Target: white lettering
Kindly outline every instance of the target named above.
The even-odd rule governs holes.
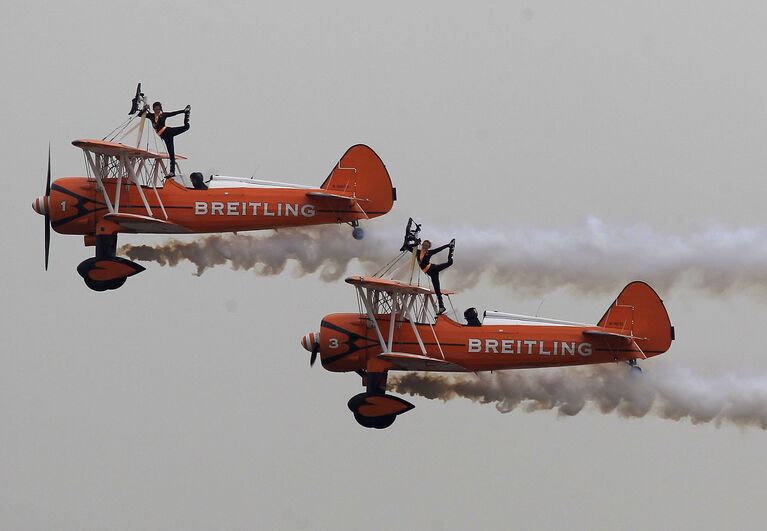
[[[211,214],[214,215],[218,214],[223,216],[224,212],[224,203],[220,202],[212,202],[211,205]]]
[[[528,348],[528,354],[532,354],[532,346],[536,344],[536,341],[529,340],[525,340],[524,343]]]
[[[208,207],[207,203],[203,202],[195,202],[195,209],[194,211],[195,215],[206,215],[208,212]]]
[[[237,209],[239,205],[239,203],[235,202],[228,202],[227,205],[227,215],[231,216],[235,216],[239,215],[239,213]]]
[[[544,340],[521,340],[485,338],[485,339],[470,338],[468,341],[468,352],[475,353],[481,352],[499,354],[523,354],[523,345],[527,347],[527,354],[531,355],[535,354],[543,356],[558,355],[568,355],[575,356],[577,351],[580,356],[587,357],[593,355],[593,347],[591,343],[564,342],[554,341],[547,345]]]
[[[269,203],[264,203],[263,206],[263,215],[266,216],[273,216],[275,215],[274,212],[270,212],[269,209]]]
[[[316,212],[314,205],[303,205],[301,208],[301,215],[304,217],[311,217],[315,216]]]
[[[261,207],[261,203],[253,202],[249,202],[251,203],[247,203],[251,206],[252,210],[252,215],[254,216],[258,215],[258,209],[260,205]]]
[[[297,203],[292,205],[285,205],[285,216],[298,216],[298,207]]]

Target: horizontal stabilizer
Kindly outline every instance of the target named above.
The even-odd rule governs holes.
[[[352,197],[347,195],[337,194],[325,192],[319,192],[313,191],[311,192],[307,192],[307,196],[314,198],[336,200],[343,200],[351,202],[369,202],[370,200],[368,199]]]
[[[164,234],[187,233],[193,232],[188,229],[180,225],[148,216],[125,213],[110,213],[103,216],[103,220],[119,225],[125,232],[136,233]]]
[[[401,369],[415,371],[432,371],[455,372],[466,372],[466,369],[456,364],[444,360],[416,354],[388,352],[378,355],[378,358],[392,363]]]
[[[632,341],[636,339],[647,339],[634,336],[616,333],[599,330],[587,330],[583,331],[584,335],[590,336],[610,338],[619,338],[628,341]]]
[[[616,359],[624,360],[635,359],[646,359],[647,357],[637,342],[637,340],[642,340],[643,338],[600,330],[587,330],[582,333],[587,337],[603,339],[608,349],[613,350]]]

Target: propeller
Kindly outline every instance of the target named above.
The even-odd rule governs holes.
[[[301,344],[304,349],[311,352],[310,367],[314,365],[320,352],[320,334],[318,333],[311,332],[302,337]]]
[[[50,197],[51,173],[51,151],[50,144],[49,142],[48,157],[47,174],[45,194],[45,202],[47,203],[44,216],[45,230],[45,269],[47,272],[49,260],[50,234],[51,228],[49,207]]]

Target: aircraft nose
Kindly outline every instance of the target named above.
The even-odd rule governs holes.
[[[45,216],[49,211],[48,205],[49,205],[49,196],[40,196],[33,201],[32,206],[33,209],[37,214]]]
[[[310,332],[304,336],[301,341],[301,344],[306,351],[312,352],[314,345],[319,343],[320,340],[319,333]]]

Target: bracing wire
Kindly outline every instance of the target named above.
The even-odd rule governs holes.
[[[393,267],[397,264],[406,253],[406,251],[402,251],[401,253],[394,258],[388,262],[373,275],[375,277],[381,277],[391,271]]]
[[[131,116],[122,123],[116,127],[109,133],[102,138],[105,142],[108,138],[111,142],[120,135],[127,127],[136,116]]]

